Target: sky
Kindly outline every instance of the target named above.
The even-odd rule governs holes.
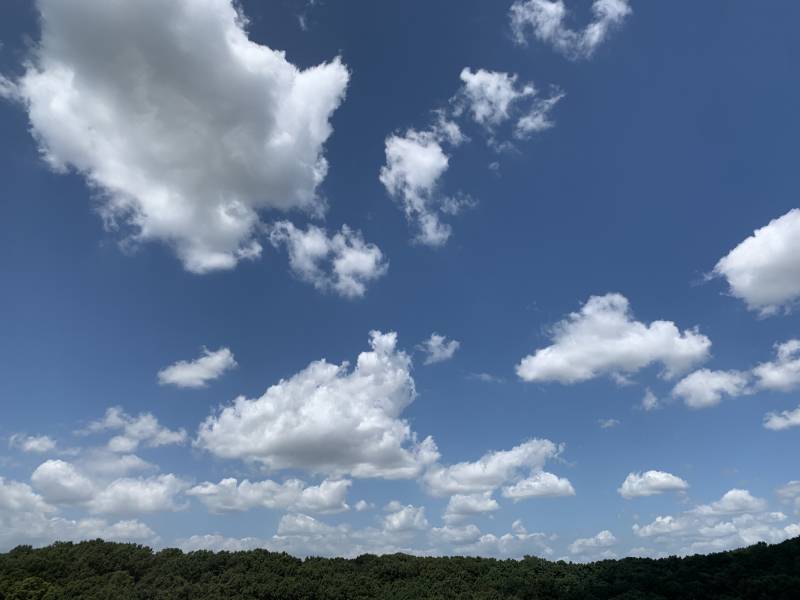
[[[301,556],[401,552],[423,555],[539,556],[573,561],[710,552],[800,536],[800,218],[796,140],[800,137],[797,23],[800,7],[789,2],[755,11],[747,3],[614,0],[528,0],[439,2],[163,0],[6,0],[0,10],[0,386],[0,549],[98,537],[187,550],[268,548]]]

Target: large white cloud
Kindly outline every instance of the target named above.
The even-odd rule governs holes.
[[[714,371],[707,369],[700,369],[687,376],[677,383],[673,389],[672,395],[683,399],[685,404],[691,408],[698,409],[716,406],[721,402],[723,395],[735,397],[748,392],[749,377],[747,373],[736,371]]]
[[[629,499],[637,497],[643,497],[655,495],[671,491],[683,491],[687,490],[689,486],[686,481],[670,473],[654,470],[650,470],[643,473],[630,473],[626,478],[618,491],[623,498]]]
[[[592,5],[593,19],[582,31],[570,30],[564,23],[567,14],[567,10],[563,0],[518,0],[511,6],[511,24],[516,40],[520,43],[526,43],[529,28],[537,40],[551,45],[559,52],[572,59],[590,57],[601,43],[605,41],[612,29],[619,26],[632,12],[628,0],[594,0]]]
[[[530,476],[517,482],[512,485],[504,487],[502,493],[504,497],[512,499],[515,502],[526,499],[540,497],[550,497],[571,496],[575,495],[575,491],[571,483],[568,479],[560,477],[548,472],[540,471],[534,473]]]
[[[500,508],[498,502],[492,497],[493,493],[491,490],[482,493],[470,494],[456,494],[450,497],[443,518],[446,523],[450,524],[459,522],[466,518],[481,514],[497,511]]]
[[[347,480],[326,480],[316,486],[307,486],[302,480],[290,479],[281,484],[271,480],[252,482],[246,479],[240,482],[233,478],[225,478],[217,484],[206,482],[191,488],[186,494],[196,497],[212,511],[218,513],[236,511],[245,511],[255,508],[279,509],[308,513],[335,513],[347,510],[346,495],[351,482]]]
[[[668,378],[676,376],[708,358],[711,341],[695,329],[680,331],[674,322],[658,321],[647,324],[634,320],[627,299],[619,294],[607,294],[603,296],[592,296],[580,310],[571,314],[552,328],[552,344],[524,358],[517,367],[517,373],[524,381],[555,381],[566,384],[581,382],[606,374],[631,374],[654,363],[663,364],[663,375]]]
[[[425,508],[412,505],[403,505],[396,501],[392,501],[386,508],[388,513],[383,520],[383,527],[386,532],[394,532],[421,531],[428,529],[429,524],[425,515]]]
[[[229,348],[224,347],[214,351],[204,348],[202,356],[192,361],[181,360],[159,371],[158,380],[161,385],[172,385],[183,388],[204,388],[208,383],[220,377],[228,370],[235,368],[237,364],[232,353]]]
[[[783,309],[790,309],[800,298],[800,209],[794,209],[755,231],[753,235],[743,241],[718,262],[714,269],[714,274],[725,278],[730,286],[731,293],[745,302],[748,308],[764,316],[776,314]]]
[[[95,433],[107,431],[122,431],[117,435],[111,438],[108,443],[108,451],[126,454],[134,451],[142,444],[148,447],[158,447],[166,445],[184,443],[188,437],[183,429],[171,430],[161,425],[151,413],[142,413],[135,417],[126,413],[119,406],[107,409],[104,418],[91,423],[83,433]]]
[[[187,270],[200,273],[233,267],[240,259],[257,257],[262,249],[256,239],[261,210],[274,209],[321,213],[325,206],[316,191],[329,169],[322,148],[332,131],[329,118],[342,101],[350,74],[339,59],[304,70],[297,69],[282,53],[249,40],[244,19],[231,0],[109,0],[99,3],[94,0],[37,0],[42,31],[28,70],[12,87],[7,81],[5,95],[15,95],[25,104],[35,136],[48,163],[56,170],[73,169],[81,173],[97,192],[100,212],[108,225],[124,227],[131,241],[159,240],[172,246]]]
[[[520,472],[528,471],[532,476],[541,471],[547,461],[557,457],[563,450],[563,446],[558,446],[549,440],[543,439],[532,439],[509,450],[488,452],[475,462],[462,462],[449,466],[437,464],[432,465],[423,476],[423,482],[427,490],[435,496],[443,496],[459,494],[470,494],[491,491],[506,483],[521,480]]]
[[[234,402],[206,420],[200,427],[196,444],[219,457],[259,462],[272,469],[297,468],[338,475],[347,474],[358,477],[413,478],[427,465],[439,458],[432,437],[419,442],[401,413],[414,401],[416,394],[410,371],[411,361],[407,354],[397,348],[396,333],[371,332],[371,350],[360,354],[353,370],[347,363],[336,365],[322,360],[313,363],[295,375],[271,387],[258,399],[237,398]]]
[[[311,225],[304,231],[287,221],[281,221],[271,226],[269,238],[274,247],[285,246],[288,252],[291,270],[297,277],[323,291],[331,290],[344,297],[353,298],[363,296],[368,283],[385,275],[388,269],[388,262],[381,251],[375,244],[365,243],[360,232],[354,231],[346,226],[332,236],[328,236],[324,229]]]
[[[31,476],[31,482],[36,489],[49,503],[58,504],[66,504],[81,503],[89,500],[95,495],[95,485],[88,477],[83,474],[71,463],[61,460],[48,460],[37,467]]]

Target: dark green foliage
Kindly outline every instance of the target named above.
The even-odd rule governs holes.
[[[171,599],[356,600],[373,599],[420,600],[431,599],[532,600],[571,599],[662,600],[725,599],[794,600],[800,598],[800,538],[772,546],[760,544],[741,550],[710,555],[656,560],[632,558],[581,565],[529,557],[519,561],[461,557],[419,558],[400,554],[384,556],[365,555],[352,560],[311,558],[303,561],[284,554],[259,550],[235,553],[198,551],[186,554],[173,548],[156,553],[143,546],[102,542],[58,543],[38,550],[24,545],[0,556],[0,600],[62,600],[81,599],[132,600]]]

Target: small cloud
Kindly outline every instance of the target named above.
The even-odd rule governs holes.
[[[179,361],[159,371],[158,380],[160,385],[172,385],[182,388],[201,388],[206,386],[209,382],[219,378],[227,371],[238,366],[230,349],[224,347],[212,352],[204,347],[202,356],[192,361]]]
[[[430,338],[419,345],[417,348],[427,354],[424,364],[428,365],[443,362],[451,359],[460,347],[460,342],[455,340],[449,340],[444,336],[433,333]]]
[[[599,419],[598,422],[599,426],[603,429],[608,429],[613,428],[620,425],[620,421],[612,418],[606,419]]]

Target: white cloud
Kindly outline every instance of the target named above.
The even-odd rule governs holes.
[[[796,480],[795,481],[791,481],[777,489],[776,494],[781,501],[786,502],[793,502],[795,511],[796,514],[800,515],[800,481]]]
[[[361,499],[362,500],[357,501],[354,506],[355,510],[359,512],[363,512],[374,508],[374,505],[370,503],[365,500]]]
[[[785,524],[787,516],[780,512],[768,512],[766,500],[754,497],[748,490],[734,489],[729,491],[719,500],[710,504],[698,506],[679,515],[658,516],[653,522],[643,525],[633,524],[633,533],[639,537],[652,538],[654,542],[664,545],[669,554],[691,554],[722,551],[750,545],[760,542],[776,543],[800,534],[800,524]]]
[[[467,494],[490,491],[508,482],[519,479],[520,470],[528,470],[533,474],[541,470],[547,460],[555,458],[562,452],[563,448],[546,439],[532,439],[509,450],[488,452],[475,462],[462,462],[447,467],[437,464],[431,466],[423,477],[424,484],[430,493],[436,496],[444,496],[456,494]]]
[[[64,541],[78,541],[88,539],[102,538],[110,541],[152,543],[157,542],[157,536],[150,528],[140,522],[131,520],[110,523],[102,519],[88,518],[77,520],[66,519],[57,515],[57,509],[46,502],[42,496],[36,493],[26,484],[0,478],[0,551],[6,551],[20,544],[47,545],[57,540]]]
[[[270,480],[255,482],[247,480],[239,482],[234,478],[227,478],[216,484],[208,482],[195,486],[187,491],[187,495],[196,497],[213,512],[218,513],[233,511],[245,511],[255,508],[282,509],[297,512],[324,513],[334,513],[348,510],[346,495],[351,482],[347,480],[326,480],[315,486],[308,486],[302,481],[293,478],[281,484]]]
[[[431,537],[435,540],[442,543],[462,545],[474,543],[478,541],[481,536],[481,531],[475,524],[468,524],[461,526],[455,526],[447,525],[443,527],[431,529]]]
[[[729,284],[732,295],[744,301],[749,309],[757,312],[763,316],[773,315],[784,309],[790,309],[800,297],[800,209],[794,209],[756,231],[719,261],[713,271],[714,275],[724,277]]]
[[[385,142],[386,164],[381,168],[379,179],[391,196],[400,200],[408,220],[414,222],[417,228],[416,241],[425,245],[436,247],[445,244],[451,235],[451,227],[440,220],[438,211],[444,200],[436,195],[440,179],[449,166],[449,157],[444,151],[440,137],[434,131],[419,131],[410,128],[404,135],[390,135]]]
[[[753,375],[758,379],[757,386],[761,389],[789,392],[800,386],[800,339],[791,339],[786,342],[776,345],[776,360],[759,364],[753,370]]]
[[[492,497],[493,491],[486,491],[486,492],[474,494],[458,494],[454,495],[450,498],[443,516],[444,521],[449,524],[458,522],[468,517],[495,511],[500,509],[498,502]]]
[[[26,453],[46,453],[56,449],[56,442],[46,435],[36,436],[28,436],[20,434],[13,434],[9,440],[9,446],[13,448],[17,448]]]
[[[140,444],[150,447],[158,447],[166,445],[183,443],[187,440],[186,432],[182,429],[175,431],[169,429],[159,424],[158,420],[151,413],[143,413],[135,417],[127,414],[119,407],[112,407],[107,410],[103,419],[91,423],[83,433],[96,433],[106,431],[122,430],[121,434],[114,436],[108,443],[108,449],[113,452],[125,454],[132,452],[137,449]]]
[[[773,412],[767,413],[764,418],[764,427],[771,430],[778,431],[794,427],[800,427],[800,405],[796,409],[783,411],[779,413]]]
[[[689,488],[689,484],[684,480],[670,473],[654,470],[650,470],[643,473],[630,473],[626,478],[618,491],[621,496],[626,499],[656,495],[671,491],[684,491]]]
[[[250,41],[232,0],[193,2],[109,0],[100,11],[95,0],[76,0],[66,5],[58,0],[38,0],[42,36],[36,47],[36,58],[17,83],[18,95],[26,106],[34,134],[48,163],[56,170],[75,169],[97,191],[102,217],[113,226],[123,226],[135,241],[159,240],[172,246],[186,269],[199,273],[234,267],[240,259],[257,257],[261,250],[256,238],[260,211],[297,209],[321,212],[325,205],[316,192],[328,170],[322,146],[333,131],[328,120],[343,99],[350,73],[338,59],[302,71],[286,60],[284,53]]]
[[[311,225],[304,232],[287,221],[279,221],[270,228],[270,241],[276,247],[285,246],[288,252],[291,270],[300,279],[313,285],[321,291],[333,291],[342,296],[350,298],[360,297],[365,294],[367,284],[385,275],[388,269],[388,262],[379,248],[373,244],[365,243],[360,232],[354,231],[345,225],[330,238],[324,229]]]
[[[47,502],[55,504],[73,504],[86,502],[92,498],[95,493],[95,487],[93,482],[79,471],[73,464],[60,460],[48,460],[37,467],[31,476],[31,481],[36,490],[41,494]]]
[[[189,485],[171,473],[145,478],[123,478],[117,479],[101,490],[89,501],[88,508],[92,513],[123,515],[181,510],[184,506],[177,502],[177,496],[183,492]]]
[[[521,480],[510,486],[504,487],[502,493],[504,497],[512,499],[515,502],[526,499],[537,497],[552,497],[571,496],[575,495],[575,491],[571,483],[568,479],[559,477],[551,473],[542,471],[534,472],[529,478]]]
[[[514,120],[514,135],[519,138],[525,138],[531,134],[549,129],[554,125],[549,113],[565,95],[558,91],[548,98],[540,98],[537,90],[532,83],[517,85],[518,75],[481,69],[474,72],[468,68],[464,68],[459,76],[464,84],[454,98],[456,106],[456,114],[460,115],[462,111],[468,111],[474,121],[484,127],[493,135],[496,128],[503,123],[510,120]]]
[[[446,361],[451,359],[460,347],[460,342],[455,340],[449,340],[444,336],[434,333],[418,347],[428,355],[425,359],[424,364],[428,365]]]
[[[238,366],[230,349],[225,347],[213,352],[204,347],[202,356],[192,361],[179,361],[158,372],[158,380],[160,385],[172,385],[183,388],[204,388],[208,383],[221,377],[225,372]]]
[[[518,43],[526,43],[529,28],[537,40],[549,44],[559,52],[571,59],[589,58],[606,39],[612,29],[618,27],[632,11],[627,0],[594,0],[592,5],[593,21],[582,31],[572,30],[565,26],[564,21],[568,13],[563,0],[518,0],[511,6],[511,23],[513,32]]]
[[[390,532],[420,531],[428,529],[429,524],[425,516],[425,508],[411,505],[401,506],[397,506],[397,503],[391,503],[387,508],[391,511],[383,518],[383,526],[385,531]]]
[[[312,363],[297,374],[270,387],[262,397],[252,400],[240,397],[216,414],[209,417],[200,427],[196,445],[222,458],[257,461],[272,469],[296,468],[336,475],[350,474],[355,477],[414,478],[427,465],[439,458],[435,444],[430,437],[419,443],[407,422],[400,416],[414,400],[416,393],[410,372],[411,362],[407,354],[397,349],[396,333],[371,332],[370,350],[359,355],[355,368],[350,369],[348,364],[334,365],[323,360]]]
[[[598,423],[601,429],[608,429],[616,427],[620,425],[620,421],[616,419],[612,418],[605,418],[600,420],[599,418]]]
[[[571,543],[568,550],[572,554],[581,554],[601,548],[606,548],[616,544],[617,540],[613,533],[608,530],[603,530],[596,535],[590,538],[580,538]]]
[[[709,408],[717,405],[721,402],[723,395],[735,397],[748,393],[749,374],[737,371],[712,371],[708,369],[702,369],[692,373],[677,383],[672,392],[673,396],[682,398],[688,407],[696,409]]]
[[[651,411],[656,410],[661,407],[660,401],[657,396],[653,393],[651,389],[647,388],[644,396],[641,402],[641,408],[645,411]]]
[[[603,296],[592,296],[581,309],[555,325],[551,331],[552,344],[523,359],[517,367],[517,373],[524,381],[555,381],[565,384],[581,382],[606,374],[631,374],[654,363],[661,363],[664,368],[663,377],[671,378],[708,358],[711,341],[695,329],[680,331],[674,323],[669,321],[654,321],[648,325],[633,319],[627,298],[619,294],[608,294]]]
[[[512,531],[501,535],[489,534],[481,535],[476,542],[462,545],[457,542],[456,552],[461,555],[506,557],[518,559],[526,555],[549,556],[553,554],[552,548],[548,545],[548,541],[553,538],[543,533],[529,533],[519,519],[512,524]]]

